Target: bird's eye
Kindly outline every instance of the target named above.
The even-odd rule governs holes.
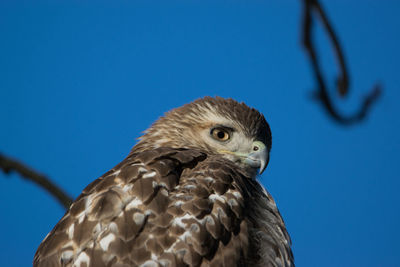
[[[230,137],[230,135],[228,131],[222,128],[213,128],[210,133],[210,134],[215,140],[222,141],[227,141]]]

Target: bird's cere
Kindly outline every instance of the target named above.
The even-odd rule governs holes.
[[[258,141],[257,141],[253,143],[253,145],[252,152],[248,154],[244,161],[247,164],[253,167],[258,168],[259,168],[259,172],[261,175],[267,166],[268,161],[269,157],[269,153],[267,147],[262,142]]]
[[[265,145],[265,144],[259,141],[254,141],[251,147],[251,151],[249,153],[235,152],[230,151],[226,150],[219,150],[219,153],[233,155],[239,157],[243,163],[253,168],[259,169],[259,174],[262,174],[266,167],[269,159],[269,154],[268,149]]]

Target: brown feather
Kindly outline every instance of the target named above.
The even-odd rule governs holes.
[[[34,266],[228,266],[294,266],[289,237],[282,219],[273,199],[249,173],[228,159],[221,157],[213,147],[202,141],[196,130],[212,128],[207,116],[213,115],[228,118],[236,123],[243,133],[265,143],[270,151],[271,145],[271,135],[269,127],[263,116],[257,111],[231,99],[205,97],[170,112],[152,125],[126,159],[104,175],[86,187],[64,216],[40,245],[34,257]]]

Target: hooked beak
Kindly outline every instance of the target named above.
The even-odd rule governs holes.
[[[252,152],[248,153],[243,153],[227,151],[222,150],[220,152],[237,156],[241,158],[243,163],[244,163],[253,168],[259,168],[259,174],[261,175],[264,171],[267,166],[269,159],[269,155],[268,150],[264,143],[263,143],[259,141],[255,141],[252,145]]]
[[[255,141],[252,145],[252,149],[253,151],[246,156],[244,160],[244,164],[245,163],[252,167],[259,168],[259,174],[261,175],[264,171],[267,166],[269,159],[269,155],[267,147],[261,142],[259,141]]]

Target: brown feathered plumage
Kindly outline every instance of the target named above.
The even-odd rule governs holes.
[[[271,132],[265,119],[258,111],[231,99],[206,97],[169,112],[153,124],[145,133],[126,159],[111,170],[85,188],[60,221],[39,246],[34,258],[34,266],[218,266],[294,266],[289,237],[282,219],[272,197],[256,180],[257,170],[263,171],[268,162],[271,145]]]

